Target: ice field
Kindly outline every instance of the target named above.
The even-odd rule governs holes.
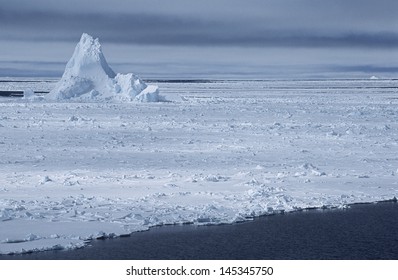
[[[1,254],[80,247],[93,238],[112,237],[146,229],[158,225],[191,223],[200,225],[238,222],[260,215],[320,207],[343,207],[348,204],[392,199],[398,196],[398,80],[331,80],[327,81],[218,81],[184,82],[150,81],[158,86],[162,94],[168,102],[140,103],[89,102],[83,103],[69,101],[59,102],[25,100],[14,97],[0,97],[0,250]],[[31,88],[45,91],[54,87],[54,81],[27,80],[11,82],[0,82],[0,90]]]

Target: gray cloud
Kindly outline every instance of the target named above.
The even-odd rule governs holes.
[[[374,73],[385,73],[398,72],[398,66],[391,67],[387,66],[364,65],[343,66],[339,66],[333,65],[335,66],[329,66],[328,69],[338,72],[353,72]]]
[[[169,9],[163,11],[158,7],[153,10],[145,9],[142,0],[128,6],[124,0],[124,10],[112,9],[107,12],[100,9],[101,5],[96,5],[88,12],[72,8],[61,10],[59,6],[50,6],[47,10],[27,5],[21,9],[9,4],[0,8],[0,21],[2,38],[22,40],[44,40],[75,41],[82,32],[87,32],[106,40],[118,43],[137,44],[174,45],[264,46],[301,47],[348,47],[393,48],[398,47],[398,19],[390,8],[397,7],[398,1],[383,0],[376,5],[374,1],[336,1],[324,2],[308,0],[302,1],[253,1],[257,6],[244,5],[240,2],[233,1],[238,6],[226,5],[227,1],[215,1],[215,5],[211,2],[203,1],[208,5],[210,13],[202,15],[200,12],[204,5],[199,5],[196,14],[187,4],[179,6],[180,0],[161,2],[174,3],[174,8],[185,11],[178,14]],[[87,1],[77,5],[86,5],[92,2]],[[44,5],[45,1],[39,1]]]
[[[198,1],[176,0],[113,0],[71,0],[67,1],[45,0],[16,0],[6,1],[0,5],[0,61],[9,61],[8,67],[3,63],[1,73],[33,73],[23,67],[30,67],[46,73],[59,75],[63,69],[62,62],[67,60],[83,31],[100,38],[109,62],[126,63],[127,71],[136,66],[139,73],[157,73],[161,76],[173,73],[183,74],[222,73],[256,75],[278,73],[292,73],[326,71],[335,72],[339,71],[369,73],[373,71],[396,73],[398,50],[398,0],[336,0],[330,1],[308,0],[206,0]],[[26,64],[18,64],[18,60],[30,62]],[[47,64],[39,63],[42,58]]]

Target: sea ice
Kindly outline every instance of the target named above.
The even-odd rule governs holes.
[[[351,203],[380,201],[398,197],[398,105],[396,80],[367,80],[360,81],[223,81],[208,83],[161,83],[162,92],[170,103],[131,103],[97,102],[95,98],[90,102],[28,102],[14,98],[0,99],[0,254],[85,247],[89,239],[126,235],[158,225],[191,223],[199,225],[237,222],[259,215],[302,210],[307,208],[342,207]],[[141,81],[132,85],[133,75],[106,78],[112,73],[105,67],[89,66],[84,64],[113,85],[118,85],[124,93],[131,87],[134,92],[143,90]],[[90,79],[87,88],[100,81]]]

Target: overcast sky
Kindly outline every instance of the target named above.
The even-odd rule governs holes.
[[[203,0],[199,1],[179,0],[70,0],[66,1],[50,0],[0,0],[0,76],[60,76],[66,63],[83,32],[99,37],[107,60],[115,72],[135,72],[146,78],[193,77],[270,78],[298,77],[342,77],[346,76],[365,77],[376,75],[384,77],[398,77],[398,0],[392,0],[223,0]]]

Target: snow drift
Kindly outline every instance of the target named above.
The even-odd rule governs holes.
[[[142,102],[161,102],[157,86],[147,85],[138,77],[132,73],[124,74],[116,74],[109,66],[103,54],[98,38],[96,39],[85,33],[83,33],[79,42],[76,47],[72,56],[66,65],[65,70],[61,79],[45,98],[48,100],[67,100],[71,99],[85,101],[93,100],[104,101],[120,101],[127,102],[131,101]]]

